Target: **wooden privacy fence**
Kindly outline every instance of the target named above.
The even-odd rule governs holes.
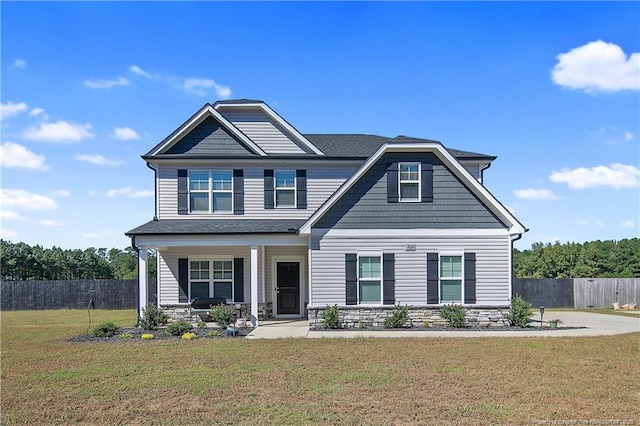
[[[582,308],[611,308],[614,302],[618,302],[620,305],[629,304],[639,305],[640,291],[640,278],[582,278],[560,279],[526,279],[513,279],[512,291],[513,295],[519,294],[535,308],[542,306],[553,308],[565,307]]]
[[[73,309],[86,309],[93,300],[95,309],[136,309],[138,295],[137,280],[59,280],[45,281],[35,280],[33,281],[0,281],[0,309],[4,311],[15,310]]]

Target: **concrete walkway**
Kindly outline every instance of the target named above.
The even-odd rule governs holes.
[[[582,312],[547,312],[544,317],[545,322],[551,319],[559,319],[564,322],[557,330],[496,331],[481,330],[473,331],[399,330],[360,330],[310,331],[307,319],[281,320],[267,320],[249,334],[247,338],[261,339],[294,338],[363,338],[371,337],[382,338],[419,337],[425,338],[438,337],[531,337],[539,336],[550,337],[566,337],[611,335],[631,333],[640,331],[640,318]],[[532,318],[534,327],[539,324],[540,316],[537,312]],[[577,329],[568,329],[562,327],[586,327]]]

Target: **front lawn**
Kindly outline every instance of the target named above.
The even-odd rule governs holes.
[[[63,340],[87,331],[87,311],[1,312],[2,390],[2,424],[342,424],[517,424],[561,421],[621,422],[639,421],[638,392],[640,333],[617,336],[588,338],[521,338],[291,339],[279,340],[213,339],[114,342],[110,343],[70,343]],[[92,311],[93,324],[108,320],[129,327],[135,322],[135,311]]]

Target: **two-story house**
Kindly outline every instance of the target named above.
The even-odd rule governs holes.
[[[190,301],[205,297],[218,297],[245,305],[254,323],[266,317],[306,317],[314,324],[320,321],[320,314],[327,305],[337,305],[350,323],[386,315],[396,304],[411,305],[415,318],[430,318],[443,304],[460,303],[473,315],[485,320],[510,304],[511,288],[512,242],[527,230],[483,185],[483,172],[496,157],[446,148],[436,141],[399,136],[394,138],[362,134],[302,134],[263,102],[250,100],[228,100],[205,105],[174,132],[142,157],[155,174],[155,218],[126,233],[139,251],[139,277],[140,309],[148,303],[149,287],[157,294],[157,304],[175,318],[191,315]],[[157,250],[157,283],[147,283],[146,254],[152,248]]]

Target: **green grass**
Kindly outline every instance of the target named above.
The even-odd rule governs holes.
[[[87,331],[87,311],[0,312],[2,371],[1,424],[224,424],[524,424],[536,421],[571,420],[609,421],[613,419],[638,421],[639,333],[612,337],[558,338],[525,338],[325,339],[250,340],[246,339],[141,341],[124,339],[109,343],[66,343],[64,339]],[[134,325],[135,311],[93,311],[93,324],[110,320],[121,326]]]

